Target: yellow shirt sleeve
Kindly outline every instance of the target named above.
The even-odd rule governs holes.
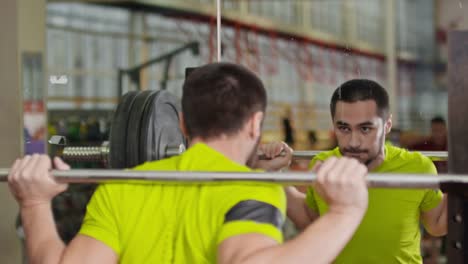
[[[314,167],[315,163],[319,160],[317,157],[314,157],[311,161],[308,166],[309,170],[310,170]]]
[[[286,216],[286,199],[283,187],[271,184],[270,186],[253,185],[237,186],[223,190],[224,196],[228,193],[230,198],[221,198],[218,200],[219,208],[219,213],[222,219],[223,223],[217,239],[219,245],[221,243],[226,239],[238,235],[253,233],[261,234],[269,237],[275,240],[279,243],[283,242],[282,229],[270,223],[253,221],[248,219],[231,221],[226,222],[224,219],[230,209],[239,203],[245,201],[256,201],[271,205],[279,211],[281,215],[281,228],[283,224]]]
[[[422,201],[420,205],[420,209],[422,212],[426,212],[431,210],[438,206],[441,202],[443,197],[443,193],[439,190],[426,190]]]
[[[102,184],[96,190],[87,206],[87,211],[81,228],[79,234],[91,237],[103,243],[111,248],[115,252],[120,255],[119,233],[116,218],[116,208],[118,196],[111,194],[117,186],[109,184]]]
[[[307,190],[306,197],[306,203],[309,207],[311,209],[315,212],[319,212],[318,206],[314,195],[314,189],[311,187],[310,186]],[[309,164],[309,169],[311,170],[314,166],[316,162],[320,160],[316,157],[314,157]]]
[[[319,210],[316,199],[315,200],[314,189],[311,187],[309,187],[306,194],[306,203],[310,209],[314,210],[313,211],[318,213],[319,211]]]
[[[443,194],[440,190],[436,190],[428,189],[429,190],[425,190],[425,193],[422,201],[420,205],[420,209],[422,212],[426,212],[431,210],[439,205],[442,200],[443,196]],[[433,175],[437,175],[437,170],[434,164],[431,160],[426,157],[422,157],[421,163],[420,166],[423,170],[422,173],[432,174]]]

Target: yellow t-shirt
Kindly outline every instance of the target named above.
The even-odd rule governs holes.
[[[120,263],[216,263],[217,246],[224,240],[233,236],[249,233],[259,233],[272,238],[281,243],[283,239],[281,229],[285,218],[286,200],[282,187],[275,184],[252,182],[218,182],[202,184],[186,184],[145,182],[139,184],[134,182],[125,184],[104,184],[100,185],[89,203],[80,234],[90,236],[102,242],[111,248],[118,254]],[[251,171],[247,167],[237,164],[204,144],[196,144],[180,156],[158,161],[148,162],[135,168],[137,170],[197,171]]]
[[[420,251],[420,214],[436,207],[442,201],[442,194],[439,190],[419,189],[369,189],[369,206],[363,220],[352,239],[338,257],[334,263],[347,263],[372,264],[376,263],[395,264],[418,264],[422,263]],[[410,173],[437,174],[436,168],[430,159],[417,152],[412,152],[389,145],[385,145],[386,157],[383,163],[373,172],[380,173]],[[314,210],[322,215],[328,210],[324,200],[310,187],[307,194],[307,203]],[[342,156],[338,148],[337,148],[331,151],[321,153],[312,160],[311,167],[319,160],[323,161],[332,156]]]

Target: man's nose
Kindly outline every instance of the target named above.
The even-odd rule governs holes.
[[[359,133],[353,133],[352,131],[350,138],[351,136],[349,144],[351,148],[352,147],[355,148],[360,147],[361,143],[361,139],[359,135],[357,134]]]

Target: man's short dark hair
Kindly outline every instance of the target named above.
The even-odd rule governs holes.
[[[437,116],[431,119],[431,124],[441,124],[445,125],[446,123],[445,119],[444,118],[440,116]]]
[[[230,63],[211,63],[195,69],[187,77],[183,85],[182,108],[187,133],[189,138],[200,137],[204,139],[220,137],[222,134],[229,135],[237,133],[244,126],[246,121],[256,112],[265,112],[267,97],[265,89],[262,82],[256,75],[246,68],[242,66]]]
[[[389,112],[389,97],[387,92],[381,85],[374,81],[366,79],[354,79],[344,83],[335,90],[332,96],[330,107],[332,117],[333,119],[335,115],[336,105],[338,101],[342,101],[348,103],[352,103],[360,101],[372,100],[376,102],[378,114],[381,118],[385,119],[388,118]]]

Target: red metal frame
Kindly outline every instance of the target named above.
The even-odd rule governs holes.
[[[247,31],[245,35],[246,46],[248,50],[247,62],[247,66],[252,70],[255,72],[260,73],[260,54],[258,46],[258,36],[254,27],[251,31]]]
[[[272,75],[273,75],[277,74],[278,70],[278,57],[279,57],[277,41],[277,37],[275,32],[271,32],[269,37],[270,41],[270,54],[269,59],[265,65],[266,70],[267,74]]]
[[[307,82],[313,80],[313,70],[312,72],[313,65],[313,61],[311,52],[310,52],[308,43],[304,42],[301,42],[298,47],[298,50],[296,58],[296,64],[295,62],[296,69],[301,79]]]

